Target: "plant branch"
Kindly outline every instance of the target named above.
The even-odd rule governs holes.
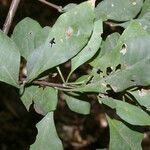
[[[68,86],[63,85],[65,84],[52,83],[41,80],[40,80],[33,81],[34,84],[43,86],[47,86],[57,88],[66,89],[70,90],[68,89],[72,89],[72,87]]]
[[[12,23],[14,17],[17,9],[20,2],[20,0],[12,0],[12,2],[7,15],[5,22],[3,26],[3,32],[7,34],[8,34],[10,27]]]
[[[45,0],[37,0],[55,9],[59,12],[62,12],[62,6],[59,6],[51,3]]]

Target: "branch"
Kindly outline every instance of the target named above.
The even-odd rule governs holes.
[[[65,84],[52,83],[41,80],[40,80],[33,81],[34,84],[43,86],[47,86],[57,88],[68,89],[72,89],[72,87],[68,86],[63,85]]]
[[[11,7],[10,5],[9,11],[6,18],[3,28],[3,32],[7,34],[8,34],[10,27],[12,23],[14,17],[17,9],[20,2],[20,0],[12,0]]]
[[[55,9],[59,12],[62,12],[62,6],[59,6],[46,1],[47,0],[37,0]]]

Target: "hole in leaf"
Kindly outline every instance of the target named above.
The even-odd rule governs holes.
[[[106,71],[107,76],[108,75],[113,71],[111,67],[108,67]]]
[[[131,81],[134,82],[136,81],[132,79]]]
[[[118,70],[122,69],[121,68],[121,64],[119,64],[118,66],[117,64],[115,71]]]
[[[102,72],[99,68],[97,71],[97,74],[103,73]]]
[[[49,43],[50,43],[52,48],[53,44],[57,44],[55,42],[55,38],[52,38]]]
[[[34,33],[30,32],[29,31],[29,35],[32,35]]]

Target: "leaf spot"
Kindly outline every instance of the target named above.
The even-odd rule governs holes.
[[[102,83],[100,84],[104,87],[108,86],[104,83]]]
[[[135,5],[138,4],[134,1],[133,3],[132,1],[132,5]]]
[[[69,37],[73,34],[73,30],[72,27],[69,27],[66,32],[67,37]]]
[[[111,7],[114,7],[114,4],[111,4]]]

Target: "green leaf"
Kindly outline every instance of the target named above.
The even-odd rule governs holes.
[[[30,81],[37,77],[39,75],[43,72],[49,69],[67,61],[74,56],[86,45],[91,34],[92,33],[94,16],[94,6],[88,1],[76,6],[76,7],[65,13],[60,16],[53,27],[52,28],[50,33],[45,43],[38,48],[29,56],[27,64],[28,79],[26,80]],[[51,44],[54,43],[56,44]]]
[[[51,30],[51,29],[52,28],[47,26],[43,28],[38,32],[36,33],[34,41],[35,41],[35,48],[37,48],[43,44],[47,39]]]
[[[150,34],[150,19],[147,19],[147,16],[144,17],[139,19],[135,19],[134,21],[138,22],[146,32]],[[127,27],[130,23],[130,21],[127,22],[119,24],[116,25],[119,26],[120,26],[124,28],[128,28]],[[149,14],[146,14],[150,16],[150,12]],[[149,18],[150,18],[150,17],[149,16]]]
[[[57,93],[58,95],[57,90],[54,89],[49,87],[44,89],[42,88],[40,88],[36,86],[31,86],[26,88],[24,93],[22,97],[21,98],[22,102],[23,102],[27,109],[28,111],[29,109],[31,104],[34,102],[34,105],[35,109],[39,112],[37,113],[45,114],[56,109],[57,104],[58,100]]]
[[[102,40],[101,35],[103,33],[103,29],[102,22],[103,21],[99,20],[95,22],[94,25],[93,33],[86,47],[78,54],[72,59],[71,64],[71,72],[72,72],[76,69],[81,65],[83,64],[93,57],[100,47],[101,41]]]
[[[149,79],[150,74],[149,69],[150,71],[150,53],[149,49],[150,45],[150,36],[143,36],[145,37],[141,37],[135,38],[126,42],[125,44],[126,44],[125,52],[126,53],[122,54],[121,59],[122,69],[113,74],[106,78],[105,79],[106,84],[109,84],[113,89],[113,90],[117,92],[122,91],[130,87],[135,86],[146,86],[150,85],[150,77]]]
[[[127,1],[123,0],[104,0],[98,4],[95,11],[96,15],[96,17],[97,19],[102,18],[105,20],[110,19],[110,20],[121,21],[125,21],[130,20],[136,17],[136,16],[140,11],[143,4],[143,0],[125,0]]]
[[[130,92],[135,98],[138,102],[139,104],[143,106],[149,111],[150,111],[150,90],[146,90],[142,89],[143,90],[134,91]]]
[[[111,34],[106,38],[106,40],[102,42],[102,44],[101,49],[99,55],[95,58],[97,59],[95,59],[89,64],[95,68],[99,68],[99,61],[103,55],[104,57],[105,53],[106,55],[112,51],[116,46],[118,42],[120,35],[120,34],[116,32]]]
[[[38,135],[37,135],[35,143],[30,146],[30,150],[63,150],[63,146],[57,134],[57,133],[54,122],[53,113],[54,112],[49,112],[36,126],[38,130]]]
[[[104,72],[108,68],[106,67],[111,67],[114,71],[109,75],[106,74],[102,79],[100,78],[96,81],[92,83],[85,86],[80,87],[74,90],[76,91],[97,92],[105,92],[108,88],[108,84],[115,92],[119,92],[133,86],[146,86],[150,84],[150,78],[149,80],[150,72],[147,70],[150,70],[150,55],[149,51],[150,43],[150,37],[137,22],[133,22],[123,33],[119,39],[118,43],[115,49],[110,53],[106,54],[98,60],[96,57],[97,61],[95,66],[93,67],[97,67]],[[121,69],[116,71],[115,67],[120,64],[121,64]],[[124,42],[124,48],[123,46],[122,48],[123,44]]]
[[[145,112],[141,109],[136,106],[130,104],[126,102],[121,101],[113,99],[114,98],[100,98],[99,100],[100,104],[101,102],[106,105],[112,108],[112,109],[116,109],[116,112],[119,117],[129,123],[129,124],[142,126],[149,125],[150,125],[150,116]]]
[[[147,31],[150,35],[150,20],[148,20],[145,18],[140,18],[142,19],[137,19],[135,20],[139,22],[140,25],[141,23],[141,25],[145,31]],[[150,12],[149,15],[150,17]]]
[[[38,22],[36,22],[36,21],[32,19],[27,17],[27,18],[24,19],[17,24],[14,30],[12,35],[12,39],[14,40],[20,51],[21,55],[25,58],[27,58],[33,51],[35,47],[34,39],[37,32],[38,32],[42,29]]]
[[[76,6],[78,5],[75,3],[71,3],[67,5],[63,8],[63,12],[66,12],[72,9]]]
[[[110,138],[109,149],[112,150],[142,150],[141,143],[143,138],[143,134],[139,132],[133,130],[128,127],[120,121],[115,120],[108,117],[107,118],[109,124],[110,134]]]
[[[75,84],[81,83],[79,84],[85,84],[90,80],[91,76],[89,75],[83,75],[77,79],[74,83]]]
[[[0,32],[0,81],[5,82],[9,84],[18,88],[19,86],[18,79],[19,81],[19,74],[20,60],[20,56],[19,51],[15,43],[1,31]]]
[[[145,0],[143,5],[142,10],[139,17],[141,18],[142,17],[147,13],[150,13],[150,0]]]
[[[138,22],[134,21],[132,21],[124,31],[118,40],[117,44],[112,50],[107,52],[106,54],[99,58],[98,56],[96,59],[95,59],[93,64],[92,65],[93,67],[98,68],[103,71],[106,71],[107,67],[112,67],[114,70],[116,66],[120,63],[120,55],[121,55],[120,51],[122,50],[122,46],[125,42],[127,40],[133,39],[133,38],[141,36],[147,35],[147,33],[141,26]]]
[[[91,107],[89,103],[78,98],[79,97],[74,97],[67,95],[65,95],[65,99],[67,104],[70,109],[71,110],[77,113],[83,114],[86,115],[90,113],[90,107]]]

